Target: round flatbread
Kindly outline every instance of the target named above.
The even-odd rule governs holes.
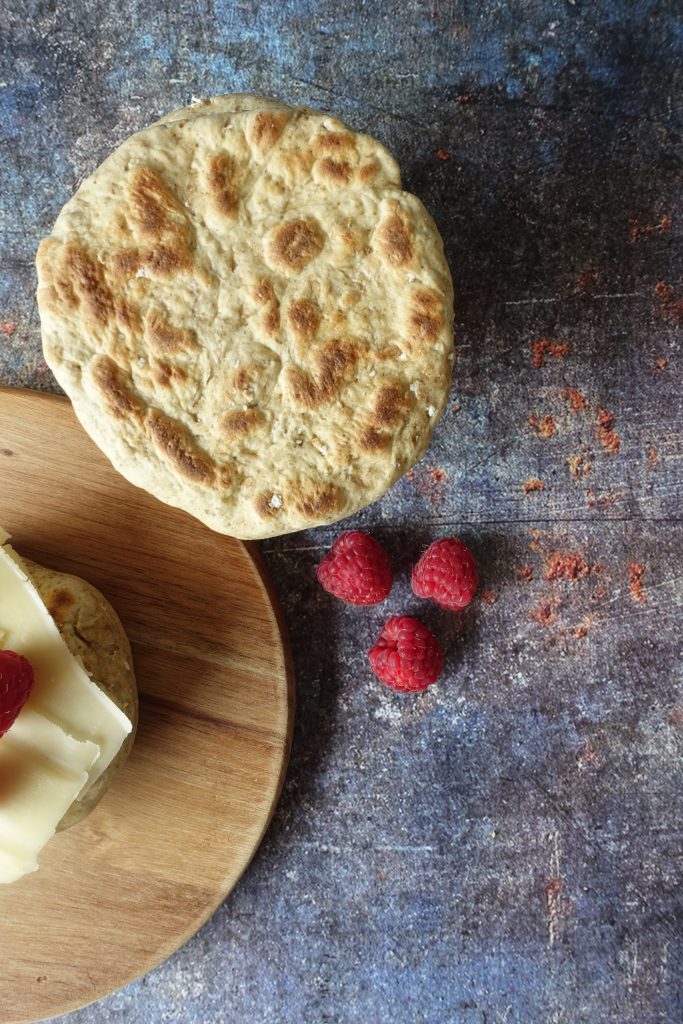
[[[59,629],[68,647],[100,689],[122,710],[134,726],[117,755],[102,775],[96,780],[83,797],[72,804],[59,825],[60,831],[73,826],[87,816],[99,802],[110,785],[116,773],[126,760],[133,745],[138,718],[138,697],[129,642],[117,614],[101,593],[92,585],[78,577],[48,569],[22,558],[22,564]]]
[[[243,538],[262,538],[335,521],[376,499],[423,454],[447,398],[453,357],[452,286],[438,231],[419,199],[401,190],[397,163],[381,144],[326,115],[287,108],[211,114],[149,127],[128,140],[81,186],[38,251],[39,300],[45,357],[87,431],[125,477],[166,502],[186,510],[217,531]]]

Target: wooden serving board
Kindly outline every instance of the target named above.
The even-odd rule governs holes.
[[[131,641],[140,695],[140,726],[131,758],[96,811],[82,824],[55,837],[42,854],[40,870],[11,886],[0,886],[0,1020],[5,1024],[42,1020],[94,1001],[153,968],[191,937],[232,889],[261,841],[282,785],[291,736],[293,688],[289,654],[280,616],[254,549],[214,533],[186,514],[166,506],[122,479],[81,429],[67,400],[34,392],[0,389],[0,522],[10,533],[16,550],[47,566],[81,575],[103,591],[119,614]]]

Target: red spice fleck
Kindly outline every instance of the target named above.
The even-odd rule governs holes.
[[[569,581],[574,582],[590,573],[590,568],[580,555],[573,553],[556,553],[548,558],[548,570],[545,577],[548,580],[556,580],[563,579]]]
[[[541,531],[534,528],[529,529],[529,534],[532,538],[530,546],[532,550],[539,550],[540,546],[539,541],[542,535]]]
[[[533,365],[538,368],[542,368],[545,364],[545,357],[549,355],[555,358],[562,358],[570,351],[570,345],[567,343],[561,343],[545,337],[531,343],[531,348]]]
[[[557,621],[557,598],[551,598],[545,599],[535,608],[530,612],[530,618],[534,621],[538,622],[540,625],[547,626],[551,625]]]
[[[462,407],[460,403],[457,403],[452,406],[452,411],[455,415],[456,414],[460,412]]]
[[[523,492],[528,495],[529,493],[542,491],[546,488],[544,484],[539,478],[528,478],[523,485]]]
[[[575,284],[575,291],[582,294],[586,294],[592,292],[598,283],[599,276],[593,267],[588,267],[577,276]]]
[[[599,563],[595,563],[592,568],[591,570],[593,574],[600,574],[603,570],[603,566]]]
[[[666,318],[677,322],[683,319],[683,299],[678,299],[675,294],[673,288],[663,281],[659,281],[655,288],[655,295],[657,296],[660,312]]]
[[[549,880],[545,886],[545,899],[548,918],[548,930],[549,942],[551,947],[559,937],[564,920],[571,915],[573,906],[571,901],[566,900],[564,893],[565,885],[563,879],[557,875]]]
[[[564,889],[564,883],[562,879],[558,877],[549,880],[546,884],[545,889],[546,897],[548,901],[548,912],[551,913],[550,902],[561,894]]]
[[[658,459],[658,454],[656,448],[652,447],[648,449],[648,453],[647,462],[646,464],[648,469],[653,469]]]
[[[582,455],[573,455],[566,458],[566,460],[569,466],[570,472],[573,477],[578,478],[585,476],[592,471],[592,463],[584,458]]]
[[[605,587],[600,586],[595,589],[591,595],[590,600],[594,603],[600,603],[607,595],[607,591]]]
[[[628,568],[630,591],[633,600],[642,605],[647,602],[647,594],[642,582],[645,573],[645,569],[643,565],[639,563],[629,563]]]
[[[670,230],[672,222],[670,216],[665,214],[661,219],[659,223],[654,225],[643,225],[641,226],[637,218],[632,218],[628,221],[630,228],[630,241],[636,241],[639,236],[644,235],[649,235],[653,233],[660,233]]]
[[[661,356],[657,358],[656,363],[657,368],[661,370],[665,369],[668,365],[668,361],[666,357]]]
[[[667,719],[670,724],[679,727],[683,727],[683,706],[675,706],[670,712]]]
[[[415,471],[412,469],[406,473],[406,478],[411,482],[413,482],[415,478]]]
[[[456,96],[456,104],[461,105],[469,102],[471,98],[470,94],[460,94]]]
[[[0,334],[7,336],[13,335],[17,329],[17,324],[14,322],[8,321],[0,322]]]
[[[377,872],[377,876],[380,880],[384,880],[385,876],[385,872],[381,870]]]
[[[565,884],[562,878],[558,876],[548,880],[545,886],[545,897],[547,914],[549,919],[548,925],[550,945],[554,943],[558,937],[563,919],[567,918],[572,912],[572,902],[566,900],[564,894]]]
[[[577,389],[568,387],[563,390],[563,396],[571,411],[575,413],[585,410],[588,406],[588,402],[581,392]]]
[[[436,157],[440,160],[444,162],[450,160],[450,154],[442,148],[441,148],[436,151]]]
[[[588,631],[591,624],[591,618],[587,615],[581,622],[573,632],[574,637],[578,640],[582,640],[588,636]]]
[[[496,592],[492,590],[486,590],[481,593],[481,599],[487,604],[491,605],[496,603],[498,596]]]
[[[623,492],[611,493],[606,493],[601,495],[597,495],[594,489],[586,489],[587,505],[591,509],[596,508],[602,510],[607,510],[613,507],[623,496]]]
[[[595,769],[601,767],[603,763],[603,759],[590,739],[588,739],[577,753],[577,765],[580,770],[591,769]]]
[[[517,569],[517,577],[520,581],[527,582],[531,582],[534,577],[533,573],[533,569],[531,565],[525,564]]]
[[[420,466],[413,473],[413,477],[418,493],[424,498],[428,499],[434,506],[438,506],[443,498],[447,487],[448,475],[446,471],[440,467],[432,466]]]
[[[620,447],[620,437],[613,428],[615,420],[614,414],[603,408],[599,408],[596,430],[596,436],[607,453],[613,454],[619,451]]]
[[[552,415],[547,415],[540,418],[535,414],[529,416],[528,422],[532,429],[536,432],[537,436],[542,437],[547,439],[553,436],[556,432],[556,428]]]

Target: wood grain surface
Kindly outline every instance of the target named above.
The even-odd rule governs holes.
[[[40,871],[0,890],[0,1020],[5,1024],[38,1020],[82,1006],[149,970],[187,940],[231,891],[261,840],[280,790],[290,745],[293,693],[288,648],[268,584],[252,550],[237,541],[214,534],[182,512],[165,506],[120,478],[82,430],[66,400],[34,392],[0,389],[0,522],[10,531],[16,550],[45,565],[81,575],[103,591],[121,617],[131,642],[141,701],[140,728],[131,758],[100,806],[83,824],[56,837],[42,853]]]

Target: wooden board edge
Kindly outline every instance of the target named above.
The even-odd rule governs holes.
[[[79,1000],[65,1004],[59,1015],[68,1014],[92,1005],[135,982],[156,969],[189,942],[194,935],[204,926],[229,897],[246,872],[262,842],[271,823],[281,795],[289,763],[292,743],[295,707],[295,687],[292,652],[284,612],[264,561],[255,543],[236,540],[243,547],[257,574],[264,597],[273,614],[279,632],[282,673],[286,682],[287,720],[279,772],[267,814],[252,851],[229,890],[207,907],[189,923],[180,940],[173,939],[168,947],[163,948],[158,957],[141,972],[132,974],[114,989],[97,993],[85,1003]],[[0,384],[0,393],[29,398],[34,395],[59,404],[71,404],[65,395],[35,388],[20,388]],[[41,1024],[35,1017],[18,1017],[8,1021],[4,1024]]]

